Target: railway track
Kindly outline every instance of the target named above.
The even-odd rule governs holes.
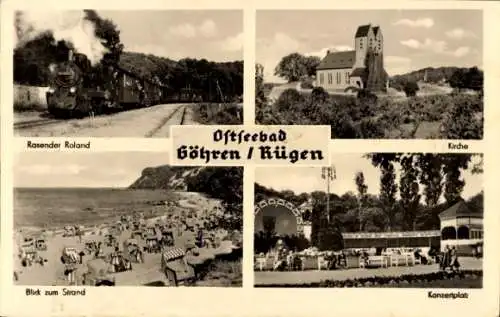
[[[14,129],[17,130],[29,129],[30,128],[44,126],[58,123],[62,122],[60,120],[50,119],[40,119],[38,120],[34,120],[15,122],[14,125]]]
[[[181,105],[170,114],[164,118],[158,126],[148,132],[145,136],[146,137],[153,137],[160,132],[160,130],[168,129],[170,126],[175,125],[182,125],[184,122],[186,111],[187,106],[185,105]]]

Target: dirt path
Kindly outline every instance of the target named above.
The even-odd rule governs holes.
[[[126,111],[109,115],[98,116],[91,120],[91,118],[63,120],[59,122],[46,125],[34,125],[33,127],[25,126],[21,129],[15,129],[14,133],[16,136],[29,137],[139,137],[168,137],[170,133],[170,126],[183,124],[186,106],[185,104],[165,104],[142,109]],[[14,122],[24,122],[40,120],[41,118],[40,114],[15,114]]]

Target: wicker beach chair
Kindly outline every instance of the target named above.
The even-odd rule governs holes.
[[[164,272],[170,284],[174,286],[187,285],[193,285],[196,281],[196,277],[195,273],[194,268],[187,263],[186,258],[186,254],[184,250],[180,248],[173,247],[166,250],[162,253],[161,264],[162,271]]]

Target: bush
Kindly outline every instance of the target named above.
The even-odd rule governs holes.
[[[259,285],[255,285],[255,287],[275,287],[314,288],[322,287],[327,288],[335,287],[339,288],[348,287],[410,287],[416,287],[451,288],[462,288],[461,283],[456,280],[461,280],[470,284],[467,288],[482,288],[483,270],[465,270],[457,272],[439,272],[424,274],[409,274],[398,276],[376,276],[367,278],[340,280],[325,280],[320,282],[297,284],[281,284]],[[452,280],[452,283],[441,283],[444,281],[449,281]],[[470,283],[471,280],[476,283]]]
[[[443,134],[448,139],[464,139],[468,140],[473,139],[483,139],[483,125],[484,121],[482,109],[483,108],[482,99],[480,103],[471,98],[463,97],[465,98],[456,97],[451,107],[451,110],[445,118],[443,125]]]
[[[376,138],[393,137],[396,131],[411,130],[422,122],[432,122],[432,134],[443,138],[458,139],[477,139],[483,136],[483,100],[481,94],[471,95],[461,94],[418,96],[406,99],[394,99],[386,97],[379,97],[365,90],[360,90],[356,98],[348,95],[329,95],[322,87],[316,87],[310,94],[300,93],[293,89],[285,91],[274,105],[270,106],[264,105],[260,106],[256,105],[256,120],[258,124],[269,125],[330,125],[332,138]],[[401,133],[395,137],[414,138],[412,133]],[[442,124],[442,130],[438,129]]]
[[[310,96],[312,104],[317,103],[325,103],[327,100],[329,96],[329,95],[325,90],[323,87],[315,87],[312,91]]]
[[[412,81],[410,82],[406,82],[403,87],[403,91],[404,91],[407,97],[414,97],[419,89],[419,87],[417,83]]]
[[[275,104],[275,108],[279,111],[288,111],[292,108],[296,107],[298,105],[296,104],[301,104],[305,102],[305,99],[302,94],[301,94],[296,90],[292,88],[288,88],[290,89],[285,90],[279,97]]]
[[[239,125],[243,123],[243,108],[237,104],[224,104],[220,105],[214,104],[200,104],[192,107],[194,114],[194,119],[198,122],[204,124],[211,125]]]

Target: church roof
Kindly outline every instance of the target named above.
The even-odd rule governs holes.
[[[377,27],[373,27],[374,36],[375,34],[376,36],[380,28],[379,26],[375,26]]]
[[[355,38],[364,37],[366,37],[368,34],[371,27],[371,25],[369,24],[367,25],[365,25],[359,26],[355,35]]]
[[[444,211],[438,215],[441,220],[444,220],[462,217],[478,217],[482,218],[484,216],[483,215],[477,212],[475,212],[469,209],[465,202],[465,201],[461,200]]]
[[[317,70],[332,69],[336,69],[353,68],[355,61],[355,57],[356,51],[342,51],[340,52],[329,52],[323,59],[317,67]]]

